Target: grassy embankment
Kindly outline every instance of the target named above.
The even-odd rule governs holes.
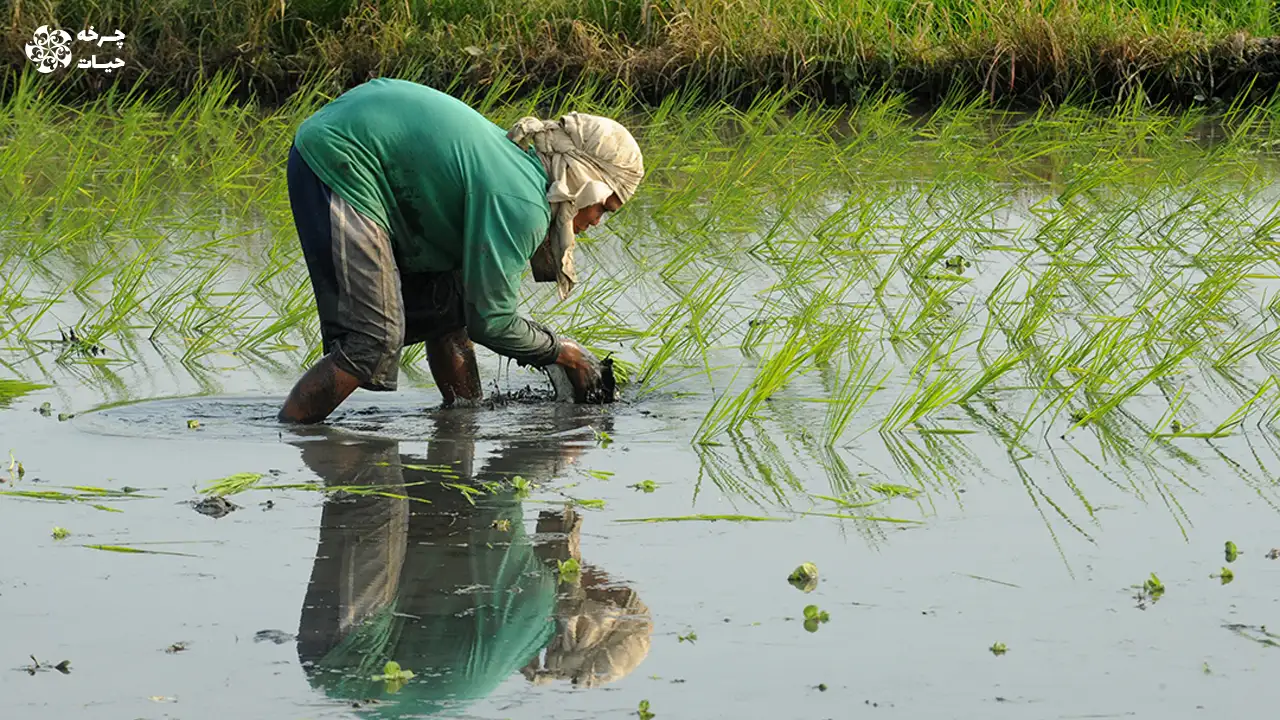
[[[653,103],[678,88],[746,105],[759,94],[787,88],[800,98],[844,102],[889,90],[932,104],[958,87],[998,100],[1026,102],[1121,98],[1139,92],[1150,98],[1185,103],[1231,102],[1242,92],[1266,98],[1280,81],[1280,42],[1269,40],[1280,25],[1280,7],[1270,0],[1227,0],[1194,3],[1175,0],[967,0],[545,0],[533,3],[508,0],[175,0],[161,4],[125,0],[15,0],[7,6],[3,63],[8,81],[29,65],[21,51],[36,26],[53,22],[73,31],[88,25],[125,31],[129,37],[122,54],[129,64],[117,74],[126,84],[185,91],[214,70],[230,71],[243,87],[271,103],[318,74],[331,73],[335,86],[350,86],[372,75],[397,74],[439,86],[460,79],[472,86],[521,80],[528,87],[590,82],[626,86],[637,99]],[[74,66],[49,81],[80,93],[99,93],[115,80],[102,72],[77,71]]]

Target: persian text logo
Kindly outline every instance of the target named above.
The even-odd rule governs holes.
[[[27,58],[36,64],[38,72],[47,74],[69,66],[73,58],[71,46],[72,36],[66,31],[43,25],[34,31],[31,43],[27,44],[24,49]],[[126,35],[118,30],[108,35],[98,35],[92,25],[75,36],[76,41],[101,49],[105,43],[115,43],[117,49],[122,48]],[[96,53],[87,58],[78,59],[76,68],[103,70],[108,73],[125,65],[124,60],[117,58],[109,58],[100,62]]]
[[[60,67],[65,67],[69,65],[72,59],[70,45],[72,38],[70,34],[60,29],[51,30],[47,25],[42,25],[33,32],[32,42],[25,45],[24,50],[27,58],[36,64],[38,72],[45,74],[52,72]]]

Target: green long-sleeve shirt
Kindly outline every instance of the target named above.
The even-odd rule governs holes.
[[[557,352],[556,337],[547,329],[522,317],[516,312],[521,275],[535,249],[545,239],[552,216],[546,199],[547,175],[535,153],[512,144],[503,130],[464,103],[432,88],[403,80],[375,79],[356,87],[333,100],[301,124],[295,137],[295,146],[318,177],[344,200],[388,231],[401,272],[435,272],[461,270],[465,296],[468,334],[474,341],[498,353],[539,367],[554,362]]]

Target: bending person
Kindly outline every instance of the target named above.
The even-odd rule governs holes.
[[[460,100],[428,87],[403,80],[375,79],[347,91],[303,122],[297,130],[287,167],[290,202],[320,315],[324,355],[295,385],[278,415],[283,422],[321,422],[357,388],[379,391],[395,390],[402,347],[425,341],[428,364],[445,403],[480,399],[481,389],[472,341],[528,366],[561,366],[572,383],[576,402],[611,401],[611,393],[600,392],[601,366],[596,358],[576,342],[517,314],[518,288],[526,265],[537,282],[556,282],[561,300],[573,290],[575,237],[632,198],[644,174],[642,154],[632,135],[615,120],[572,112],[553,122],[526,116],[505,132]]]

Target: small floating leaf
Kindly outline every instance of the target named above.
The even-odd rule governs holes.
[[[188,428],[193,430],[200,429],[201,425],[199,421],[194,419],[189,419],[186,423]]]
[[[1234,577],[1233,571],[1229,568],[1224,566],[1219,573],[1209,576],[1212,578],[1220,579],[1221,584],[1224,585],[1233,581]]]
[[[384,674],[373,676],[373,680],[401,681],[411,679],[416,675],[412,671],[402,668],[397,661],[388,661],[384,666]]]
[[[815,564],[806,562],[797,567],[788,577],[788,581],[791,585],[804,592],[811,592],[818,587],[818,569]]]
[[[1231,563],[1237,559],[1239,552],[1235,543],[1231,541],[1227,541],[1225,544],[1225,549],[1224,554],[1226,562]]]
[[[531,491],[533,486],[531,482],[521,476],[517,475],[511,478],[511,484],[516,493],[517,497],[523,497],[528,495]]]
[[[386,682],[386,691],[390,693],[397,693],[404,685],[408,680],[412,679],[415,675],[412,671],[402,669],[398,663],[394,661],[388,661],[384,666],[384,673],[381,675],[376,675],[372,677],[373,681],[382,680]]]
[[[656,715],[650,711],[650,702],[646,699],[640,701],[638,706],[637,713],[640,720],[652,720]]]
[[[658,485],[652,480],[647,479],[628,487],[630,487],[647,493],[651,493],[655,491]]]
[[[992,654],[998,656],[1004,655],[1008,651],[1007,644],[1000,642],[995,642],[989,649]]]
[[[692,644],[697,642],[697,635],[695,631],[691,631],[685,635],[677,635],[678,642],[682,643],[687,641]]]
[[[66,529],[62,527],[56,526],[52,529],[52,537],[57,540],[63,539],[69,536],[70,532]]]
[[[803,609],[804,623],[804,628],[809,632],[816,632],[820,624],[825,623],[829,621],[829,614],[815,605],[808,605]]]
[[[1165,587],[1158,577],[1155,573],[1151,573],[1150,577],[1145,581],[1143,585],[1138,587],[1139,591],[1137,598],[1139,608],[1145,608],[1145,601],[1149,599],[1153,603],[1161,598],[1165,591]]]
[[[561,561],[557,561],[560,582],[575,584],[579,581],[580,567],[579,563],[575,558],[571,558]]]

